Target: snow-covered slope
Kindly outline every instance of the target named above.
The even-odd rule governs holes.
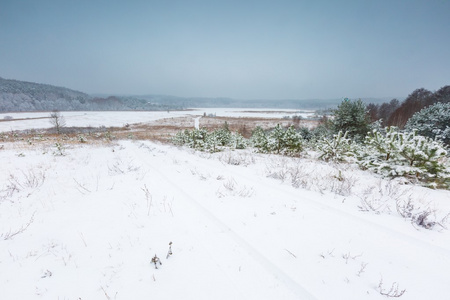
[[[106,146],[77,145],[66,149],[63,157],[50,147],[32,149],[18,145],[0,151],[2,166],[0,173],[0,291],[3,299],[385,299],[380,291],[393,296],[406,290],[401,299],[448,299],[450,260],[450,233],[439,224],[430,230],[414,225],[396,212],[396,202],[409,200],[416,206],[428,207],[434,211],[439,222],[450,209],[450,192],[430,190],[385,180],[347,165],[331,165],[308,159],[296,159],[254,154],[249,151],[234,151],[212,154],[198,153],[170,146],[138,141],[123,141]],[[151,262],[156,253],[162,263],[157,270]],[[170,241],[173,255],[167,257]]]

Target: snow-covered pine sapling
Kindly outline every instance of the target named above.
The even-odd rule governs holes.
[[[87,140],[85,136],[81,134],[79,134],[78,137],[77,136],[79,142],[82,143],[86,143],[87,141]]]
[[[294,126],[290,126],[284,133],[283,138],[282,136],[284,149],[285,154],[290,155],[295,155],[299,153],[303,150],[303,139],[301,135],[295,130]]]
[[[253,147],[257,149],[257,152],[261,153],[265,153],[269,152],[268,143],[268,138],[265,132],[262,128],[258,126],[253,130],[251,140]]]
[[[376,130],[369,133],[365,141],[366,146],[359,153],[358,162],[361,167],[365,169],[369,169],[377,173],[390,177],[403,176],[413,178],[423,182],[432,187],[445,187],[450,185],[450,172],[444,161],[447,153],[444,146],[440,142],[416,134],[416,131],[408,132],[401,132],[396,127],[391,127],[383,134]]]
[[[236,132],[231,134],[231,139],[230,144],[232,144],[232,148],[237,149],[245,149],[247,146],[247,142],[245,138],[238,132]]]
[[[167,259],[173,254],[172,251],[172,247],[171,249],[172,243],[173,242],[169,242],[169,247],[168,252],[166,258]]]
[[[283,139],[284,135],[284,131],[280,124],[277,124],[275,128],[270,132],[268,146],[270,151],[279,154],[281,153],[284,147],[284,141]]]
[[[317,142],[317,147],[319,151],[319,159],[323,160],[328,161],[342,162],[348,160],[349,157],[353,157],[355,152],[353,143],[351,141],[347,136],[348,132],[342,133],[344,132],[340,131],[336,134],[330,139],[325,137]]]
[[[54,156],[64,156],[65,154],[65,148],[63,144],[59,142],[56,142],[55,145],[56,150],[53,153]]]
[[[162,265],[162,263],[159,258],[158,258],[156,254],[155,255],[152,259],[151,262],[152,263],[155,265],[155,269],[159,269],[158,268],[157,266],[159,262],[159,265]]]

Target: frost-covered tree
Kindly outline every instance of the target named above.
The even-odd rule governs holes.
[[[429,137],[433,139],[437,138],[445,143],[445,144],[450,145],[450,102],[448,103],[438,103],[434,105],[427,107],[416,113],[410,118],[406,124],[405,129],[409,131],[417,130],[418,134]]]
[[[332,127],[335,133],[339,133],[340,131],[348,133],[348,137],[359,141],[363,140],[363,139],[369,130],[370,118],[366,107],[364,103],[360,99],[355,101],[350,100],[346,98],[338,107],[334,112],[334,117],[332,121]]]

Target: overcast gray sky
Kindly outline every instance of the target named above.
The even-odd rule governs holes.
[[[406,96],[417,88],[423,87],[433,91],[450,83],[450,0],[425,0],[291,1],[233,1],[176,1],[122,1],[106,0],[100,1],[0,0],[0,77],[63,86],[89,93],[124,94],[161,94],[181,96],[231,97],[242,99],[283,99],[385,97]]]

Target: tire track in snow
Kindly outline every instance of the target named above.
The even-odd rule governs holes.
[[[438,253],[444,257],[450,257],[450,249],[444,248],[441,246],[433,244],[427,241],[422,240],[410,235],[403,233],[379,223],[374,222],[361,216],[344,211],[330,205],[316,201],[308,197],[301,198],[308,202],[302,202],[303,205],[310,205],[325,211],[331,215],[335,214],[347,219],[355,223],[355,226],[360,226],[362,224],[376,231],[380,231],[386,234],[386,235],[401,239],[419,247],[424,248],[432,253],[438,254]],[[221,162],[225,166],[227,166],[226,171],[236,177],[245,179],[247,182],[251,182],[258,186],[261,182],[249,177],[241,172],[232,168],[236,166],[226,164]],[[293,199],[298,199],[301,195],[297,192],[284,189],[275,185],[271,185],[272,189],[276,190],[277,194],[283,195]],[[200,165],[207,169],[208,165],[201,161],[201,157],[195,156],[200,159],[196,162],[196,168]]]
[[[284,285],[300,299],[318,299],[308,292],[304,287],[294,280],[282,270],[240,236],[228,226],[192,197],[183,189],[177,184],[170,179],[168,177],[163,171],[153,168],[147,161],[144,155],[139,152],[143,151],[134,144],[128,144],[135,149],[131,150],[140,160],[144,164],[156,173],[158,173],[161,178],[168,183],[193,206],[199,212],[210,221],[219,229],[225,233],[243,249],[269,273],[278,281],[284,283]]]

